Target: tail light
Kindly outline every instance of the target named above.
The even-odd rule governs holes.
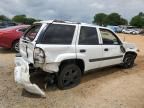
[[[45,63],[45,55],[44,51],[40,48],[36,47],[34,50],[34,62],[37,63],[41,63],[39,64]]]

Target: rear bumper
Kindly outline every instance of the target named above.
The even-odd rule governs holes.
[[[28,62],[23,59],[22,57],[18,56],[15,58],[15,62],[16,66],[14,70],[14,76],[15,82],[16,82],[24,87],[25,90],[31,93],[37,94],[43,96],[41,97],[45,97],[45,93],[35,84],[32,84],[30,81],[29,66]]]

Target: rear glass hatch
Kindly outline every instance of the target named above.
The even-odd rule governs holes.
[[[42,24],[35,24],[30,27],[29,28],[24,34],[25,35],[21,38],[20,43],[20,51],[21,55],[25,58],[27,58],[28,61],[32,63],[33,63],[33,53],[35,46],[36,42],[32,41],[35,39],[39,32],[42,26]]]

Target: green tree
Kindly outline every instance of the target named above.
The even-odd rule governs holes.
[[[94,18],[93,23],[95,23],[101,26],[105,24],[104,21],[105,23],[104,19],[108,16],[104,13],[99,13],[95,15]]]
[[[117,13],[112,13],[108,15],[107,15],[103,13],[98,13],[100,14],[96,14],[94,17],[94,21],[92,22],[102,26],[103,25],[107,26],[105,25],[111,25],[115,26],[120,25],[127,25],[128,23],[129,22],[125,19],[121,17],[122,16]]]
[[[119,25],[128,25],[128,21],[126,19],[122,18],[121,19],[121,24]]]
[[[141,11],[139,14],[139,16],[142,16],[143,18],[144,14],[143,11],[142,13]]]
[[[123,18],[121,18],[121,16],[117,13],[112,13],[108,15],[105,19],[105,24],[107,25],[111,25],[115,26],[120,25],[124,25],[122,24],[126,22],[127,21]]]
[[[27,18],[25,22],[26,24],[30,24],[30,25],[34,23],[36,21],[38,21],[36,19],[32,18]]]
[[[27,17],[26,15],[17,15],[13,17],[12,20],[18,23],[28,24],[32,25],[30,24],[33,24],[33,22],[38,21],[36,19]]]
[[[4,15],[0,15],[0,21],[10,21],[10,19]]]
[[[15,22],[20,23],[24,23],[25,25],[25,23],[27,19],[26,20],[26,15],[17,15],[15,16],[11,19]]]
[[[130,25],[135,26],[140,28],[144,27],[144,13],[140,12],[140,13],[132,18],[130,22]]]

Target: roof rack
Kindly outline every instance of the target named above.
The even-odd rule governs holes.
[[[82,24],[79,22],[73,22],[69,21],[57,20],[53,20],[53,22],[64,23],[77,24]]]

